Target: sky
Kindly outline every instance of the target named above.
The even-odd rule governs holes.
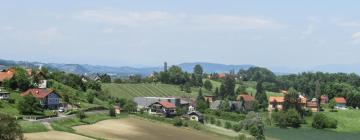
[[[285,0],[262,1],[258,0],[245,1],[239,0],[108,0],[61,0],[56,1],[42,0],[30,1],[26,0],[20,1],[0,1],[0,58],[13,60],[34,61],[57,63],[70,63],[115,66],[161,66],[165,60],[170,64],[177,64],[185,62],[207,62],[229,64],[250,64],[269,67],[308,67],[331,64],[360,64],[360,1],[352,0],[343,1],[333,0],[302,0],[297,2]]]

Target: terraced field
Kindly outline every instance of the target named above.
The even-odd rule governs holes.
[[[115,97],[122,98],[132,99],[133,97],[146,96],[158,96],[162,97],[171,96],[187,96],[196,97],[198,94],[198,88],[192,88],[192,93],[186,93],[182,91],[180,91],[180,87],[175,85],[161,84],[148,83],[136,84],[115,84],[111,83],[113,84],[104,84],[103,83],[102,88],[113,96]],[[211,92],[204,90],[203,89],[203,94],[212,94]]]

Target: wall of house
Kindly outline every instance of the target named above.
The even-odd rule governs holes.
[[[58,95],[54,93],[50,93],[47,97],[47,101],[46,105],[51,108],[58,107],[59,103],[59,96]]]

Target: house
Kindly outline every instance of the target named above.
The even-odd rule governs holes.
[[[313,100],[307,102],[306,107],[308,109],[312,111],[313,112],[318,112],[318,107],[317,109],[318,105],[317,107],[318,103],[318,100],[315,98],[311,99]]]
[[[283,108],[284,101],[284,97],[280,97],[270,96],[268,100],[269,105],[268,106],[268,111],[271,111],[276,109],[278,110],[282,110]]]
[[[151,103],[153,104],[149,105],[149,111],[148,109],[149,114],[165,116],[165,117],[169,117],[175,115],[176,113],[176,106],[170,102],[166,101],[158,101],[160,102]]]
[[[240,94],[242,95],[237,96],[236,100],[244,103],[242,103],[242,104],[245,110],[251,110],[252,108],[252,102],[254,99],[254,97],[249,95],[244,94]]]
[[[114,105],[116,106],[113,106],[115,110],[116,115],[117,114],[118,114],[122,113],[120,112],[124,110],[118,105]]]
[[[204,118],[203,114],[197,111],[190,111],[183,117],[192,121],[196,121],[202,123],[204,123]]]
[[[219,73],[218,76],[220,79],[225,78],[226,74],[227,73]]]
[[[148,109],[149,105],[150,105],[156,102],[163,101],[171,102],[173,104],[177,107],[180,107],[181,106],[181,102],[180,98],[176,97],[136,97],[132,100],[137,104],[137,110],[140,111],[142,109]],[[185,106],[185,104],[187,103],[183,102]]]
[[[337,109],[346,109],[346,99],[342,97],[334,97],[335,103],[335,104],[334,108]]]
[[[32,88],[34,89],[29,89],[21,94],[21,96],[24,96],[31,95],[39,100],[42,107],[51,109],[55,109],[59,107],[60,102],[60,98],[59,96],[54,90],[48,89]]]
[[[329,101],[329,99],[327,95],[321,95],[321,104],[327,104]]]
[[[10,93],[0,88],[0,100],[6,100],[10,98]]]
[[[211,95],[205,95],[204,97],[205,101],[208,101],[210,103],[214,101],[215,101],[215,96]]]

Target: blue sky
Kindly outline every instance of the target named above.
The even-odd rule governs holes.
[[[2,1],[0,5],[0,38],[1,58],[5,59],[65,63],[93,64],[115,66],[160,66],[165,60],[170,64],[176,64],[184,62],[209,62],[229,64],[251,64],[270,67],[282,66],[293,67],[309,67],[330,64],[360,64],[360,18],[359,1],[302,0],[297,2],[293,2],[282,0],[264,1],[216,0],[110,0],[81,0],[75,1],[71,0],[51,1],[46,0],[30,1]]]

